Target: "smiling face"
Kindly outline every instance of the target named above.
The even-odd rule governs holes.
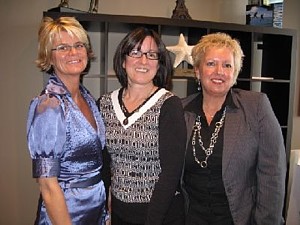
[[[61,45],[72,46],[70,50],[66,51],[52,50],[51,61],[51,65],[52,65],[57,76],[61,78],[69,76],[79,76],[85,69],[88,63],[88,59],[86,47],[78,47],[74,48],[74,45],[82,43],[77,36],[72,36],[66,32],[60,32],[56,37],[53,42],[53,49],[54,49]],[[76,45],[79,46],[81,45]]]
[[[232,50],[226,47],[211,47],[206,50],[203,58],[200,63],[199,67],[195,68],[196,77],[200,80],[203,91],[203,95],[206,95],[222,97],[226,96],[226,95],[235,82],[234,71],[234,58]]]
[[[155,76],[159,67],[158,60],[152,60],[147,58],[145,53],[140,58],[136,58],[128,56],[126,56],[125,60],[123,63],[123,67],[126,71],[128,80],[128,86],[137,85],[142,85],[153,84],[153,79]],[[142,53],[151,52],[158,52],[158,48],[155,42],[152,37],[148,36],[144,39],[144,40],[141,46],[141,49],[137,49],[137,45],[134,49],[140,50]]]

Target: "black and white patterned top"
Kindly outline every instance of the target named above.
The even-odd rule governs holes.
[[[127,216],[131,222],[144,223],[144,221],[137,221],[138,214],[144,215],[158,220],[162,220],[174,197],[177,186],[179,182],[184,156],[186,133],[182,106],[179,98],[172,93],[162,88],[158,91],[137,111],[128,118],[128,122],[125,126],[123,122],[126,117],[123,112],[118,98],[120,89],[104,95],[99,100],[99,107],[105,122],[106,130],[106,146],[111,159],[111,189],[112,197],[116,199],[123,205],[127,204],[122,213]],[[114,213],[118,213],[114,208]]]

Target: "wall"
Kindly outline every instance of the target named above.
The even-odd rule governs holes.
[[[31,162],[29,158],[26,141],[26,121],[28,106],[31,98],[40,92],[42,88],[42,76],[33,63],[36,57],[37,39],[37,29],[42,16],[42,12],[59,4],[59,0],[12,0],[8,1],[0,0],[0,24],[1,30],[0,35],[1,45],[0,58],[1,71],[0,80],[0,97],[2,105],[0,112],[1,123],[0,130],[1,137],[0,160],[0,169],[1,173],[0,180],[0,225],[31,225],[34,218],[38,196],[38,187],[31,175]],[[192,19],[245,24],[244,11],[248,0],[187,0],[186,4]],[[176,0],[154,0],[150,1],[144,0],[100,0],[99,13],[171,17]],[[299,15],[299,0],[286,0],[286,11],[284,15],[288,15],[288,25],[299,29]],[[71,7],[86,10],[90,4],[86,1],[70,0]],[[299,140],[293,141],[294,148],[300,148]],[[295,133],[293,139],[297,139]]]
[[[298,114],[300,112],[299,108],[300,106],[299,102],[300,92],[300,51],[299,53],[300,45],[300,16],[299,12],[300,8],[300,1],[294,0],[285,0],[284,7],[284,13],[283,26],[286,28],[290,28],[297,29],[298,31],[298,45],[297,43],[298,48],[297,53],[298,53],[296,65],[298,66],[297,70],[296,83],[295,95],[294,104],[294,120],[293,124],[292,141],[292,149],[299,149],[300,144],[300,140],[299,136],[300,132],[300,118]]]

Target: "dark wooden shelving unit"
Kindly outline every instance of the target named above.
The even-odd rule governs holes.
[[[297,34],[295,30],[289,29],[281,29],[269,27],[262,27],[238,24],[203,21],[173,19],[169,18],[119,15],[99,14],[94,14],[63,8],[56,8],[43,13],[43,15],[55,18],[63,16],[71,16],[76,17],[90,34],[92,44],[97,47],[93,49],[97,54],[98,59],[96,69],[88,77],[99,78],[99,95],[109,91],[109,85],[113,77],[112,62],[112,58],[117,45],[124,36],[131,30],[139,26],[145,26],[156,30],[161,36],[167,46],[176,45],[180,34],[183,33],[189,45],[193,45],[197,43],[201,36],[214,32],[224,32],[229,34],[240,41],[242,47],[245,55],[243,67],[238,79],[237,87],[250,90],[259,83],[259,91],[266,93],[270,100],[275,113],[281,126],[285,142],[288,160],[291,147],[291,139],[295,82],[296,69],[296,52]],[[174,79],[184,82],[182,84],[186,85],[185,94],[189,94],[195,91],[195,85],[192,77],[175,76]],[[183,63],[183,68],[191,68],[191,66]],[[258,71],[254,71],[253,67],[259,67]],[[259,52],[258,56],[255,54]]]

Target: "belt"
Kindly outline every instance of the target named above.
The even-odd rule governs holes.
[[[96,184],[100,182],[101,181],[101,177],[100,173],[98,174],[97,175],[86,180],[72,183],[73,182],[64,182],[66,181],[60,182],[61,187],[64,188],[85,188]]]

